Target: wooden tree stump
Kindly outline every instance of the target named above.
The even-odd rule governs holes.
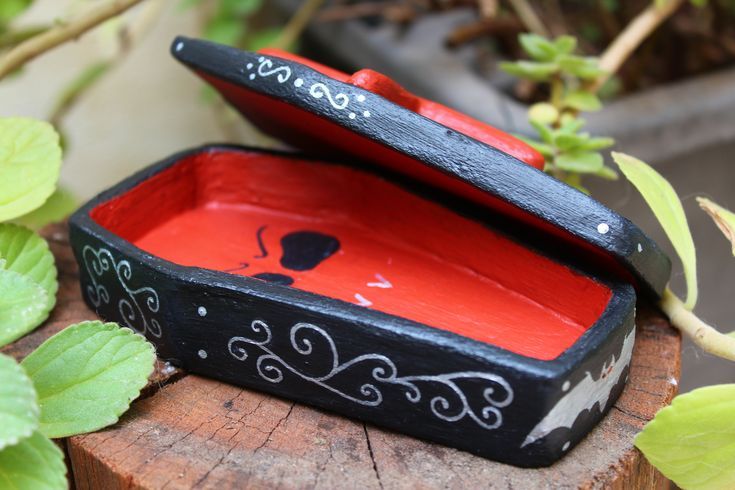
[[[607,417],[568,455],[550,468],[522,469],[490,461],[460,451],[414,439],[296,403],[181,372],[160,361],[144,393],[116,425],[105,430],[64,440],[72,483],[79,489],[158,488],[231,488],[254,487],[305,488],[599,488],[666,488],[668,483],[633,446],[633,437],[659,409],[669,403],[676,393],[680,366],[680,336],[657,311],[643,306],[638,313],[636,342],[628,386]],[[54,225],[45,231],[59,268],[60,289],[56,309],[43,327],[1,351],[20,360],[52,334],[72,323],[96,317],[85,305],[80,295],[77,268],[70,249],[65,225]]]

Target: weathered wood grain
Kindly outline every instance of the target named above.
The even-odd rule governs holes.
[[[489,461],[467,453],[407,437],[284,400],[199,377],[158,371],[143,398],[137,401],[119,423],[107,430],[68,439],[66,443],[74,482],[78,489],[159,488],[421,488],[665,488],[668,482],[650,466],[632,444],[633,437],[650,418],[674,396],[679,375],[680,337],[658,313],[645,307],[638,314],[638,329],[628,388],[602,423],[562,461],[545,469],[522,469]],[[3,351],[20,359],[51,334],[73,322],[95,317],[81,301],[74,264],[62,226],[46,230],[60,269],[59,305],[45,326]]]

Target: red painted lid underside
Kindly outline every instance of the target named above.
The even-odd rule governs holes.
[[[96,207],[91,213],[95,222],[146,251],[174,263],[251,276],[265,274],[293,280],[292,287],[399,316],[497,346],[525,356],[545,360],[554,359],[577,340],[602,314],[612,295],[607,287],[533,252],[474,221],[462,217],[437,204],[410,193],[374,175],[338,165],[306,162],[272,155],[223,150],[191,156],[118,197]],[[289,254],[285,237],[307,233],[337,240],[340,246],[310,270],[297,270],[284,266],[284,254]]]

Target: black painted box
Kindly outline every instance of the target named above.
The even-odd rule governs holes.
[[[636,294],[659,295],[668,279],[670,263],[657,246],[634,225],[597,202],[510,155],[513,142],[500,134],[495,148],[462,116],[400,91],[378,73],[360,73],[349,79],[324,67],[276,53],[251,53],[180,37],[172,45],[173,54],[219,90],[225,98],[263,130],[308,152],[297,155],[221,144],[182,152],[139,172],[89,202],[70,218],[71,235],[85,301],[101,316],[137,330],[155,344],[160,356],[192,372],[309,404],[514,465],[531,467],[549,465],[565,454],[602,418],[624,387],[633,349]]]

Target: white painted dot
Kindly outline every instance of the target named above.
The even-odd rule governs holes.
[[[207,314],[207,309],[203,306],[199,306],[197,310],[198,315],[202,317],[205,317]]]
[[[643,250],[643,248],[641,244],[639,242],[637,245],[637,249],[640,254]]]
[[[600,223],[597,227],[597,231],[601,234],[605,234],[609,232],[610,228],[608,224],[606,223]]]
[[[176,44],[175,48],[176,52],[180,52],[184,47],[184,43],[182,42],[180,42]]]
[[[258,58],[259,63],[260,62],[262,62],[266,59],[262,56]]]
[[[296,78],[294,82],[294,84],[296,87],[300,87],[303,86],[304,82],[303,79],[299,78]]]
[[[366,98],[365,97],[364,95],[360,94],[356,96],[356,98],[358,102],[364,102]]]
[[[570,380],[569,382],[568,380],[564,382],[562,387],[562,391],[566,392],[567,391],[570,389]]]
[[[246,66],[248,70],[252,69],[254,65],[252,64],[254,63],[248,63]]]
[[[249,77],[250,80],[254,80],[256,77],[256,75],[254,74],[250,74]]]
[[[566,451],[568,450],[570,446],[570,442],[568,441],[563,445],[562,450],[562,451]]]
[[[206,359],[208,356],[207,352],[205,350],[201,349],[200,349],[197,354],[202,359]]]
[[[355,119],[356,115],[355,113],[350,113],[348,117],[350,118],[348,119]]]
[[[369,118],[371,115],[372,114],[368,111],[364,111],[363,114],[364,117]]]

